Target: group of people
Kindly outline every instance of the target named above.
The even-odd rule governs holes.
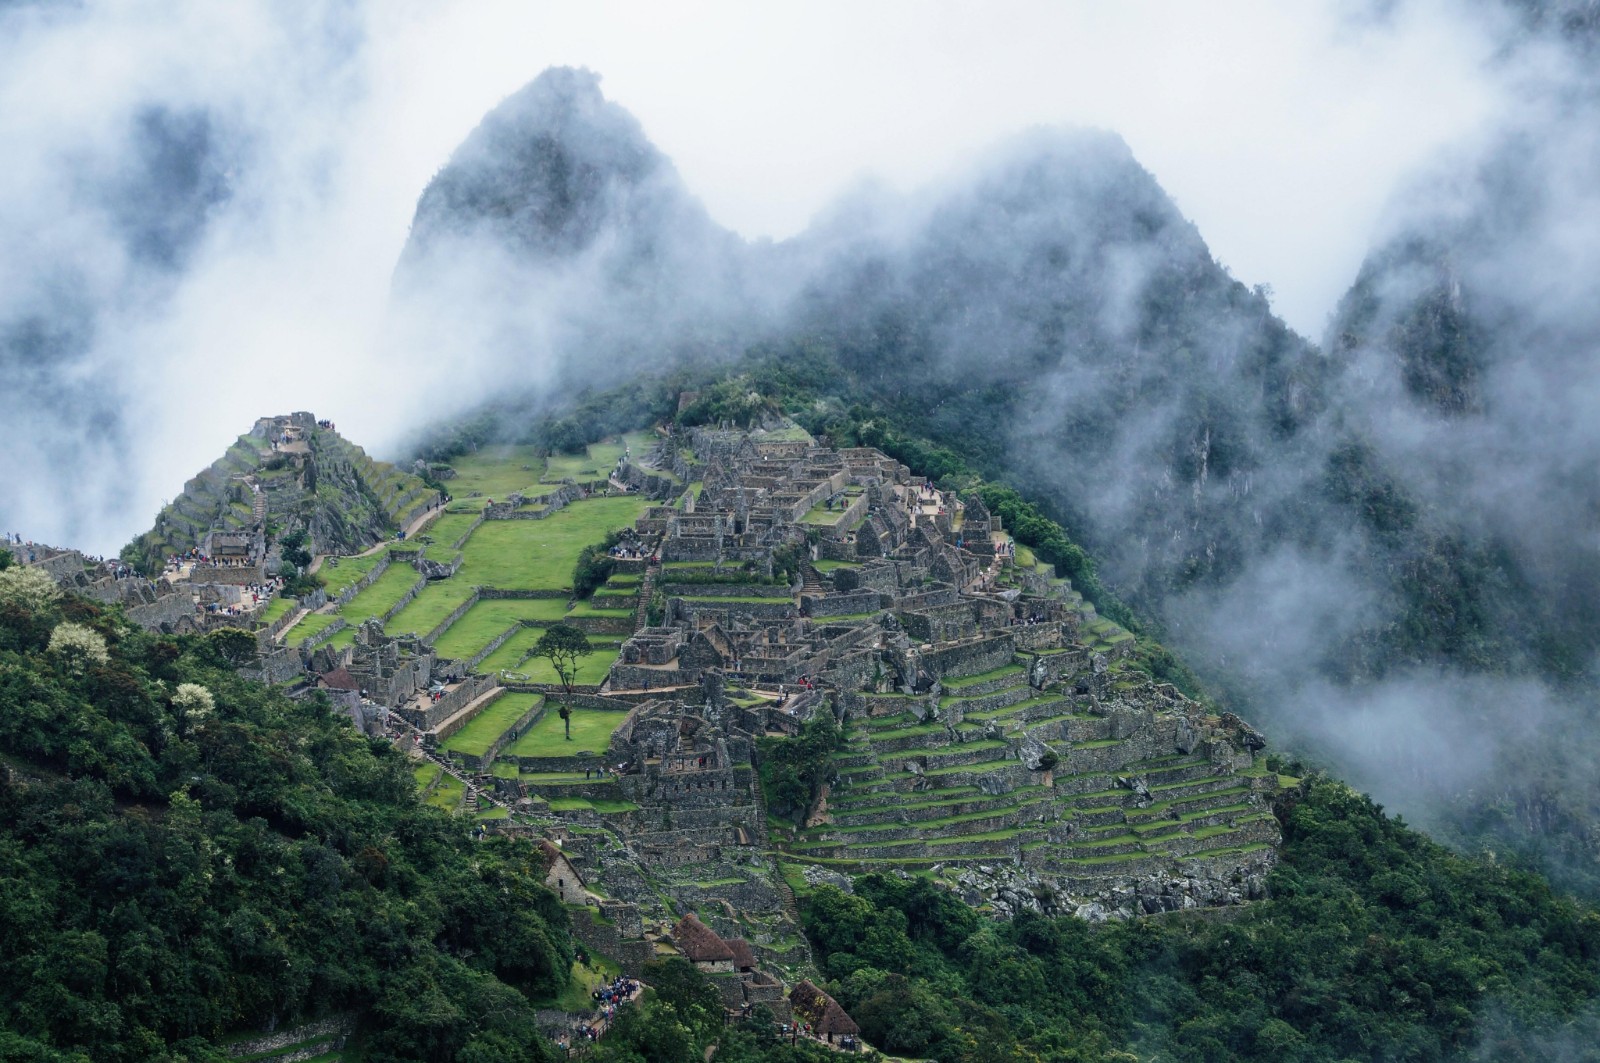
[[[592,1042],[598,1040],[620,1006],[633,1000],[641,988],[641,983],[633,979],[621,976],[592,992],[591,996],[597,1003],[594,1019],[578,1024],[576,1034],[580,1039]]]
[[[32,540],[24,541],[20,533],[7,533],[5,546],[19,548],[15,552],[19,558],[23,557],[21,547],[27,546],[26,561],[31,564],[37,560],[37,556]]]
[[[611,557],[619,559],[629,560],[644,559],[646,555],[642,547],[636,544],[619,544],[610,548],[609,553]]]

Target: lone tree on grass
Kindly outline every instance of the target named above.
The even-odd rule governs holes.
[[[583,631],[569,625],[558,623],[551,626],[541,637],[535,647],[535,655],[547,659],[557,674],[566,695],[570,698],[579,658],[589,656],[594,651]],[[558,712],[563,721],[566,739],[571,741],[570,728],[571,710],[569,705],[563,703]]]

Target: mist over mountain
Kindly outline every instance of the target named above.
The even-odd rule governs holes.
[[[751,290],[745,241],[717,226],[687,190],[668,159],[648,141],[635,118],[600,93],[598,76],[587,70],[551,69],[493,109],[424,190],[393,281],[393,317],[386,332],[385,348],[413,374],[433,374],[436,386],[418,389],[429,401],[416,419],[460,409],[507,388],[531,391],[570,372],[591,382],[600,363],[608,374],[705,351],[729,353],[746,337],[761,302]]]
[[[1550,66],[1502,131],[1456,152],[1396,198],[1387,241],[1373,250],[1319,348],[1272,315],[1269,290],[1239,284],[1118,136],[1100,131],[1036,130],[999,147],[965,173],[908,197],[864,187],[791,242],[751,246],[718,229],[684,192],[669,164],[585,72],[550,71],[487,118],[423,195],[395,290],[449,292],[432,318],[507,389],[532,388],[531,412],[619,380],[595,367],[661,375],[679,367],[791,356],[831,378],[838,404],[866,399],[1048,504],[1101,560],[1103,574],[1225,695],[1413,817],[1455,836],[1539,852],[1591,886],[1592,826],[1599,809],[1588,743],[1561,740],[1589,723],[1597,643],[1595,336],[1596,135],[1581,80]],[[1573,18],[1530,19],[1502,62],[1573,55]],[[429,335],[412,316],[429,301],[403,296],[410,331]]]

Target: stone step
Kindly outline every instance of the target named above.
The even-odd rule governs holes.
[[[1191,796],[1158,803],[1150,808],[1129,810],[1129,822],[1136,822],[1181,816],[1187,813],[1230,803],[1236,803],[1240,797],[1251,793],[1249,787],[1236,785],[1217,788]],[[1228,783],[1237,780],[1223,780]]]

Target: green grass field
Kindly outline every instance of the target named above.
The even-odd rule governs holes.
[[[410,632],[424,637],[471,597],[475,588],[469,583],[453,578],[431,582],[403,609],[385,625],[385,632],[392,635]]]
[[[519,664],[524,654],[531,650],[543,633],[542,628],[526,628],[511,637],[508,641],[483,660],[475,670],[480,674],[491,674],[507,669],[519,669]]]
[[[588,445],[585,454],[577,455],[558,454],[549,457],[544,477],[545,482],[556,482],[565,478],[571,478],[580,482],[604,479],[622,456],[626,447],[631,449],[633,459],[640,459],[657,438],[652,432],[632,432],[623,437]]]
[[[325,559],[318,572],[324,581],[326,591],[330,599],[337,596],[373,570],[387,555],[387,551],[381,550],[366,556],[330,558]]]
[[[513,492],[528,494],[538,493],[534,488],[544,471],[545,463],[533,446],[495,446],[485,448],[473,454],[457,456],[449,462],[458,475],[446,484],[449,493],[456,498],[462,498],[476,491],[500,501]]]
[[[570,590],[573,570],[582,547],[601,541],[609,531],[632,524],[651,503],[635,496],[592,499],[574,503],[548,519],[536,521],[518,520],[485,522],[471,537],[464,548],[465,562],[454,579],[465,579],[468,583],[505,589],[548,590]]]
[[[448,773],[441,773],[438,786],[427,799],[427,804],[449,811],[458,810],[465,796],[465,787],[461,781]]]
[[[556,704],[551,704],[543,717],[506,751],[510,756],[551,757],[574,756],[581,752],[600,753],[606,750],[612,733],[622,724],[626,714],[619,711],[573,708],[571,718],[571,741],[565,739],[563,722],[558,713]]]
[[[304,616],[284,634],[285,645],[298,646],[323,631],[340,617],[333,614],[312,613]]]
[[[483,755],[492,743],[509,729],[522,714],[543,700],[539,694],[510,692],[499,697],[441,745],[446,752],[456,752],[477,756]]]
[[[359,593],[348,603],[340,608],[340,612],[351,624],[356,624],[369,617],[381,616],[396,604],[420,578],[416,570],[407,565],[396,564],[390,566],[372,585]]]
[[[442,657],[459,659],[472,657],[509,626],[520,621],[537,621],[548,622],[560,619],[566,613],[566,601],[562,599],[492,599],[478,602],[440,637],[434,648]]]
[[[298,605],[296,600],[288,598],[279,597],[273,599],[266,607],[258,612],[257,618],[264,625],[269,625],[282,617]]]
[[[468,532],[477,521],[479,515],[475,512],[460,513],[447,510],[430,524],[417,538],[429,538],[438,549],[446,549]]]

